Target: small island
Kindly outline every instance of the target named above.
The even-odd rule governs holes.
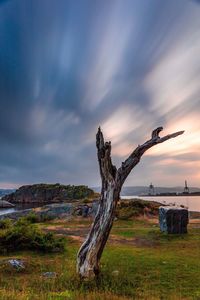
[[[77,185],[79,186],[71,185],[63,185],[58,183],[54,184],[49,184],[39,183],[41,184],[25,185],[21,187],[14,192],[10,194],[3,196],[1,200],[14,204],[29,204],[34,203],[43,204],[52,203],[69,202],[73,200],[77,200],[93,196],[94,192],[93,190],[84,185]]]

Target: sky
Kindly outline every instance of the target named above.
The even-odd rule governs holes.
[[[125,184],[130,186],[147,185],[151,182],[156,186],[182,186],[187,178],[189,186],[200,186],[200,27],[200,1],[184,0],[48,0],[0,0],[0,188],[17,187],[21,185],[42,182],[72,184],[84,184],[97,187],[100,183],[99,171],[96,157],[95,134],[100,124],[106,139],[111,141],[113,162],[119,167],[121,163],[137,145],[146,141],[151,135],[152,130],[159,126],[164,126],[163,135],[185,129],[184,135],[152,148],[143,157],[139,165],[132,171]]]

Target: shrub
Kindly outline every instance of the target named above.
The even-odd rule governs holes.
[[[31,224],[24,218],[20,218],[15,224],[10,227],[0,235],[0,253],[7,253],[20,250],[29,250],[45,252],[60,252],[64,251],[65,247],[65,239],[56,237],[53,233],[45,233],[38,229],[35,225]]]
[[[50,221],[56,218],[55,217],[53,214],[48,214],[44,213],[38,214],[38,215],[33,212],[30,212],[27,216],[19,218],[22,220],[20,221],[21,223],[23,219],[26,222],[34,224],[34,223],[38,223],[43,222]]]
[[[39,214],[38,215],[33,212],[30,212],[28,215],[20,218],[17,223],[18,224],[22,222],[27,222],[31,224],[39,223],[53,220],[54,218],[55,220],[55,216],[50,214],[43,213]]]
[[[0,229],[6,229],[10,227],[11,227],[12,223],[10,219],[2,219],[4,220],[0,220]]]
[[[147,211],[148,209],[148,214],[150,215],[154,215],[158,214],[158,208],[160,204],[155,202],[153,202],[137,199],[133,199],[129,201],[128,200],[120,201],[120,203],[117,208],[116,216],[120,219],[126,220],[131,218],[134,217],[139,216],[144,214],[145,210]]]
[[[38,216],[33,212],[30,212],[25,218],[28,222],[33,223],[38,223],[40,221]]]

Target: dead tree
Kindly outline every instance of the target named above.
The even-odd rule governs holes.
[[[164,142],[172,138],[174,138],[184,133],[184,131],[180,131],[160,138],[159,134],[163,129],[161,126],[152,132],[151,138],[143,144],[138,146],[122,164],[118,170],[112,163],[111,156],[111,142],[104,142],[103,133],[99,127],[96,137],[96,141],[97,153],[102,183],[100,202],[98,210],[88,235],[85,241],[82,245],[78,253],[77,260],[77,272],[82,278],[91,279],[99,274],[99,262],[113,224],[113,221],[115,217],[115,212],[121,189],[127,177],[131,171],[139,162],[142,156],[147,150],[156,145]]]

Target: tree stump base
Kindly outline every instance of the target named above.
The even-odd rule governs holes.
[[[189,221],[188,214],[188,209],[184,208],[167,206],[165,207],[159,207],[159,221],[160,229],[162,232],[166,232],[169,234],[182,234],[187,233],[187,226]]]

